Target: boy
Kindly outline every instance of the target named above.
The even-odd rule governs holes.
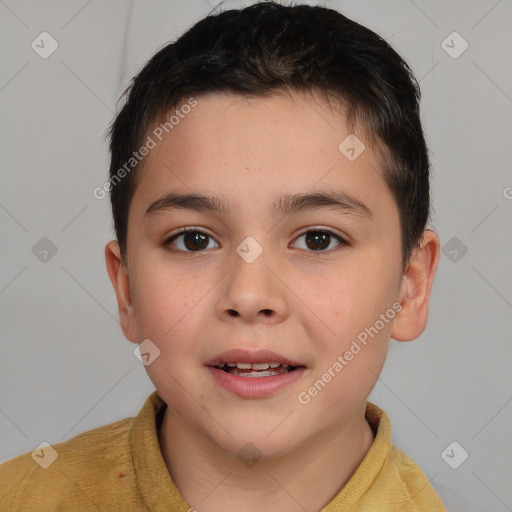
[[[111,129],[110,191],[117,239],[105,248],[107,269],[116,293],[122,330],[129,341],[139,343],[142,359],[156,388],[137,416],[89,431],[61,444],[41,448],[41,458],[53,449],[59,456],[46,470],[34,462],[39,454],[24,454],[1,466],[1,510],[302,511],[443,511],[441,501],[417,465],[391,444],[389,420],[382,410],[366,401],[384,364],[390,337],[405,342],[420,336],[426,324],[429,296],[439,257],[439,237],[426,228],[429,210],[429,161],[419,118],[419,88],[406,64],[379,36],[330,9],[300,5],[292,7],[266,2],[204,18],[174,43],[160,50],[134,79]]]

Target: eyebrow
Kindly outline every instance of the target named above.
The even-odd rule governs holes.
[[[275,199],[271,206],[272,215],[287,215],[324,208],[364,217],[371,218],[372,214],[370,208],[357,198],[343,191],[323,192],[288,194]],[[228,215],[230,211],[229,205],[225,203],[217,196],[192,193],[181,194],[170,192],[153,202],[146,210],[145,217],[163,210],[177,209]]]

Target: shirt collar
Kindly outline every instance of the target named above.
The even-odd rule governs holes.
[[[137,485],[141,496],[151,511],[178,510],[189,510],[189,506],[179,492],[170,475],[161,451],[157,434],[159,425],[165,410],[166,404],[155,390],[146,400],[133,422],[130,432],[130,445],[134,466]],[[383,410],[371,403],[367,403],[366,410],[366,418],[374,433],[375,439],[365,457],[355,472],[336,496],[323,510],[327,512],[331,510],[330,506],[334,506],[333,510],[338,510],[341,505],[354,506],[369,489],[381,470],[390,454],[391,446],[391,427],[389,419]]]
[[[133,459],[136,480],[139,492],[151,512],[174,510],[179,511],[186,511],[190,508],[181,495],[171,478],[160,448],[157,432],[166,404],[155,390],[146,400],[133,422],[130,433],[130,446]]]

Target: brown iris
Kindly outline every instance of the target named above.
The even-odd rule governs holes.
[[[208,240],[209,236],[205,234],[198,232],[189,232],[187,233],[182,233],[183,237],[183,242],[186,248],[192,251],[200,249],[205,249],[208,245]]]
[[[309,249],[316,250],[324,249],[329,246],[330,238],[330,234],[320,231],[311,231],[306,233],[305,240],[307,245]],[[311,247],[310,242],[315,246]]]

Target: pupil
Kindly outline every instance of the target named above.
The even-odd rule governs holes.
[[[329,246],[329,242],[328,238],[330,235],[323,232],[311,232],[307,234],[306,241],[308,248],[316,250],[323,249]],[[315,247],[310,247],[309,242],[312,242],[318,246]],[[320,248],[317,244],[321,244]]]
[[[194,250],[206,248],[208,244],[207,240],[208,236],[198,232],[184,233],[184,243],[188,250]],[[306,243],[310,249],[316,250],[325,249],[329,244],[329,234],[324,232],[311,232],[306,234]],[[312,242],[313,247],[310,246]]]
[[[207,237],[208,236],[201,233],[195,232],[190,233],[184,233],[184,245],[190,250],[202,249],[207,247],[208,244]]]

